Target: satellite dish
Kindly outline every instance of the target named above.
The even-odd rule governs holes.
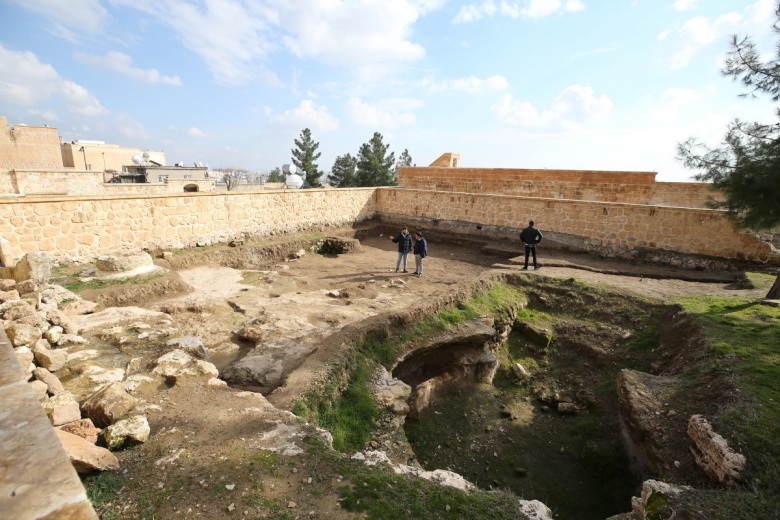
[[[283,174],[284,173],[288,175],[295,175],[297,171],[297,168],[295,164],[284,164],[282,167]]]
[[[133,164],[138,165],[142,164],[143,160],[143,157],[140,155],[134,155],[131,158],[131,162],[132,160]]]

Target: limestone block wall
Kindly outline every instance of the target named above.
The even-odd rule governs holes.
[[[492,193],[531,197],[582,200],[591,200],[609,202],[703,208],[708,197],[714,195],[706,183],[655,183],[655,172],[613,172],[595,171],[462,168],[403,167],[399,171],[399,186],[440,191]]]
[[[738,230],[724,217],[724,213],[716,210],[635,205],[618,203],[548,199],[472,193],[452,193],[393,188],[379,188],[377,192],[377,210],[380,214],[400,218],[408,217],[436,222],[444,221],[494,227],[514,232],[523,228],[529,219],[534,219],[543,232],[581,238],[580,244],[583,249],[596,252],[607,252],[616,256],[631,256],[633,252],[644,248],[673,251],[686,254],[765,262],[777,262],[778,258],[770,245],[745,231]]]
[[[29,252],[45,252],[59,260],[87,260],[101,254],[143,248],[180,248],[226,241],[244,236],[261,235],[300,231],[320,227],[346,225],[373,217],[376,212],[375,188],[355,188],[334,190],[299,190],[244,192],[226,192],[101,197],[97,196],[7,199],[0,199],[0,238],[8,241],[3,253],[9,264]]]
[[[97,516],[88,499],[80,479],[69,459],[33,391],[26,381],[13,349],[4,332],[4,328],[0,325],[0,401],[2,405],[0,416],[0,459],[3,469],[0,473],[0,517],[8,519],[50,519],[97,520]]]
[[[0,171],[16,168],[52,168],[59,169],[63,167],[58,134],[56,128],[18,125],[9,127],[5,116],[1,116],[0,121]]]

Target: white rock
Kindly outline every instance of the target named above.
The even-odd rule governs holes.
[[[110,449],[116,449],[127,443],[143,443],[148,440],[150,432],[150,428],[146,417],[142,415],[136,415],[129,418],[121,420],[105,428],[103,432],[103,436],[107,446]]]

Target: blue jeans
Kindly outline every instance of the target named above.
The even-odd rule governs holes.
[[[405,253],[399,252],[397,261],[396,266],[396,272],[399,271],[399,267],[401,264],[402,259],[403,261],[403,271],[407,271],[408,252]]]

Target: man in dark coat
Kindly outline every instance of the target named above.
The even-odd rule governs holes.
[[[412,249],[412,237],[409,233],[407,227],[404,227],[396,237],[391,237],[391,241],[392,241],[398,244],[398,257],[396,265],[395,272],[398,272],[403,259],[403,273],[408,273],[407,266],[408,256]]]
[[[541,233],[534,225],[534,221],[531,220],[528,227],[524,228],[520,234],[520,238],[525,247],[525,263],[523,269],[528,270],[529,252],[533,257],[533,261],[534,269],[540,269],[537,263],[536,246],[541,242],[543,237]]]
[[[413,235],[415,239],[413,253],[414,251],[416,269],[414,274],[418,277],[422,277],[423,273],[423,260],[427,255],[427,241],[423,237],[421,232],[417,232]]]

